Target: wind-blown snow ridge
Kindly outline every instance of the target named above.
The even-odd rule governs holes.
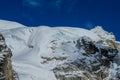
[[[26,27],[25,26],[19,23],[15,22],[13,22],[5,20],[0,20],[0,30],[10,29],[22,27]]]
[[[76,50],[77,50],[74,46],[76,45],[72,43],[68,44],[67,44],[63,42],[68,42],[76,40],[80,38],[81,37],[86,36],[90,38],[94,41],[96,42],[104,38],[104,39],[108,39],[113,40],[114,37],[115,36],[105,31],[100,27],[94,28],[96,29],[88,30],[80,28],[62,27],[55,27],[53,28],[45,26],[33,27],[26,27],[23,25],[13,22],[8,21],[4,21],[0,20],[0,30],[1,32],[4,36],[6,40],[7,45],[12,49],[13,55],[12,59],[14,68],[18,73],[20,78],[20,80],[56,80],[56,78],[54,74],[51,70],[52,69],[58,65],[63,63],[67,61],[68,60],[63,60],[67,58],[68,56],[70,61],[71,60],[75,59],[76,56],[77,58],[77,53],[73,54],[71,53],[73,52]],[[48,63],[44,65],[46,57],[49,57],[54,60],[45,63]],[[63,59],[61,62],[60,59]],[[61,45],[64,44],[66,45]],[[99,34],[100,33],[102,34]]]

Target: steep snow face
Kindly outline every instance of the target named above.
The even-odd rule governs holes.
[[[4,35],[7,44],[11,49],[13,53],[12,61],[14,69],[18,72],[20,79],[21,80],[56,80],[56,78],[52,70],[54,68],[58,65],[62,64],[66,62],[75,60],[78,56],[77,50],[78,50],[75,46],[75,41],[81,37],[86,36],[90,38],[92,40],[96,42],[102,39],[101,37],[104,37],[104,39],[112,39],[114,35],[109,34],[111,33],[106,32],[99,27],[92,30],[88,30],[80,28],[61,27],[57,27],[51,28],[46,26],[32,27],[26,27],[20,24],[13,22],[0,21],[0,32]],[[101,33],[100,35],[98,34]],[[44,73],[44,77],[43,75]],[[72,41],[74,42],[71,42]]]
[[[115,35],[114,37],[113,33],[109,33],[109,32],[103,30],[102,26],[97,26],[93,29],[91,29],[91,31],[98,35],[98,36],[102,39],[115,40]]]

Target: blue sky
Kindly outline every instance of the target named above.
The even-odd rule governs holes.
[[[80,27],[90,29],[97,25],[103,26],[104,29],[108,31],[113,32],[116,36],[118,41],[119,39],[120,41],[120,33],[119,35],[120,27],[120,0],[0,0],[0,19],[15,21],[23,24],[29,26],[47,25],[48,26],[67,26]]]

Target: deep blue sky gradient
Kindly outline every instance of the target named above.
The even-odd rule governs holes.
[[[103,26],[104,29],[108,31],[113,32],[116,36],[118,41],[119,39],[120,41],[120,4],[120,0],[0,0],[0,19],[7,20],[15,21],[23,24],[29,26],[37,26],[41,25],[54,26],[65,26],[80,27],[90,29],[97,25]]]

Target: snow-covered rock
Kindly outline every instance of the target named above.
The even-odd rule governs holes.
[[[98,78],[96,79],[96,75],[98,77],[98,75],[94,73],[100,72],[99,76],[102,74],[101,69],[103,72],[103,74],[106,74],[99,78],[101,80],[105,78],[109,80],[111,75],[113,73],[111,65],[114,62],[118,65],[117,60],[119,63],[119,58],[115,55],[119,55],[118,48],[119,42],[115,42],[115,36],[112,34],[108,32],[103,30],[101,27],[97,27],[91,30],[82,29],[82,28],[62,27],[53,27],[53,28],[46,26],[30,27],[24,26],[18,23],[5,21],[0,21],[0,32],[4,35],[7,44],[12,51],[13,52],[12,63],[15,70],[18,73],[20,80],[88,80],[89,78],[92,80],[99,80],[98,79]],[[93,70],[93,73],[90,72]],[[116,61],[114,61],[115,57]],[[116,77],[114,74],[114,78]],[[4,24],[7,23],[7,25]],[[10,26],[14,25],[13,26],[13,27]],[[93,63],[95,64],[90,64]]]
[[[115,35],[114,37],[113,33],[110,32],[110,33],[106,31],[101,27],[103,26],[96,26],[95,28],[91,29],[91,31],[97,34],[101,39],[105,39],[106,41],[106,39],[111,40],[115,40]]]

